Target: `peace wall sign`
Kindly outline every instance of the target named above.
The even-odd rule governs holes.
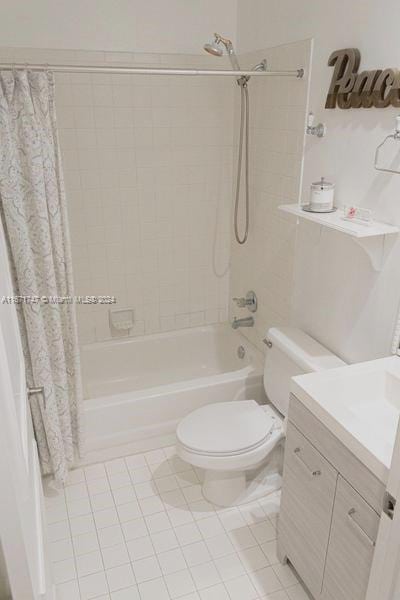
[[[342,109],[357,108],[385,108],[389,106],[400,107],[400,72],[396,69],[390,68],[358,72],[361,57],[359,49],[352,48],[334,51],[329,58],[328,66],[334,67],[332,78],[326,101],[325,108],[332,109],[337,106]]]

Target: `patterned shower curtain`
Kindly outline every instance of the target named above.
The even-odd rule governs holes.
[[[0,72],[0,207],[14,280],[14,291],[17,296],[26,296],[29,300],[17,305],[26,366],[27,385],[31,387],[44,386],[44,392],[30,397],[31,411],[43,474],[53,474],[57,481],[65,481],[68,471],[80,453],[81,442],[80,409],[82,395],[78,344],[74,305],[56,299],[73,297],[72,272],[66,203],[56,124],[53,75],[48,72],[5,72]],[[38,301],[36,297],[48,297],[51,301]]]

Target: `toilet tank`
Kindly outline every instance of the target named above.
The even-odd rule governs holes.
[[[347,364],[304,332],[296,328],[286,327],[269,329],[267,333],[267,339],[272,345],[267,348],[264,369],[264,389],[269,400],[282,415],[287,416],[290,390],[290,381],[292,376],[343,366]]]

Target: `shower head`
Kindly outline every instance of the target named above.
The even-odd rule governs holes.
[[[219,57],[223,55],[223,51],[221,47],[218,45],[216,41],[211,42],[213,43],[207,43],[203,46],[205,51],[214,56],[219,56]]]
[[[223,37],[217,33],[214,34],[214,40],[210,43],[206,43],[203,49],[213,56],[219,56],[219,57],[223,55],[223,50],[220,44],[223,44],[225,47],[231,63],[233,70],[241,71],[240,66],[233,47],[232,41],[228,39]]]

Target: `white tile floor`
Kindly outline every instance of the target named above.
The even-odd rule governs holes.
[[[224,510],[203,500],[198,472],[176,457],[173,446],[138,455],[134,455],[72,471],[68,483],[59,495],[46,498],[54,576],[58,592],[58,600],[243,600],[309,600],[290,567],[279,564],[276,555],[276,523],[279,507],[279,493],[251,504]]]

